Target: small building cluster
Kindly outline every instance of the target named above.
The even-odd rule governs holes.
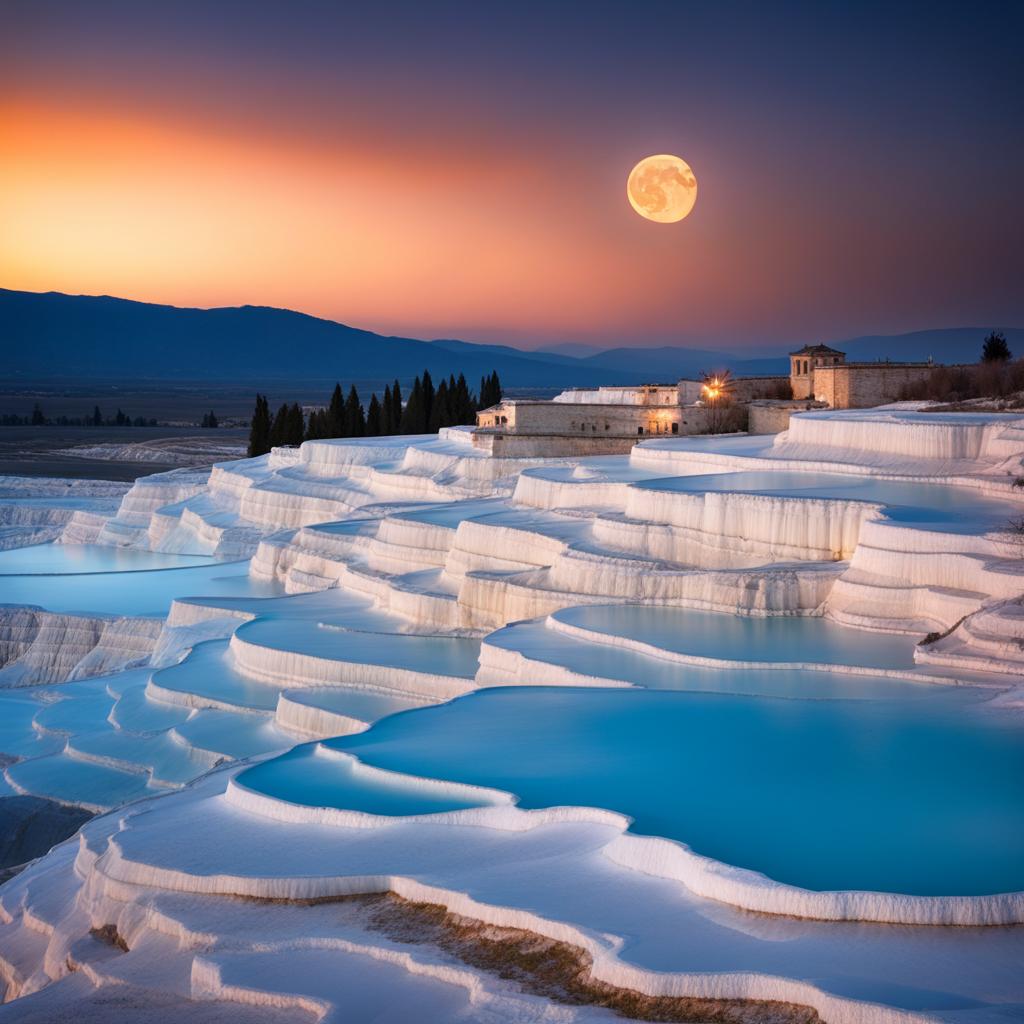
[[[833,409],[868,408],[895,401],[908,385],[928,380],[934,368],[932,362],[847,362],[844,353],[824,345],[814,345],[790,353],[791,369],[790,378],[794,400],[811,399]]]
[[[933,363],[847,362],[845,353],[821,344],[790,352],[790,376],[741,377],[729,380],[727,388],[720,388],[717,381],[683,379],[672,385],[652,384],[565,390],[551,400],[507,399],[478,413],[473,445],[499,456],[565,456],[621,453],[629,450],[638,440],[650,437],[704,434],[739,429],[758,434],[776,433],[786,429],[792,413],[815,408],[867,408],[898,400],[905,387],[929,378]],[[724,417],[723,409],[736,410],[735,416]],[[788,390],[790,398],[777,397]]]

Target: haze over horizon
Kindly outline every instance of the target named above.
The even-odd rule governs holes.
[[[1014,44],[1024,21],[1019,7],[935,8],[924,19],[913,5],[868,5],[854,12],[789,4],[767,10],[744,6],[649,7],[641,21],[619,10],[529,5],[484,13],[459,5],[348,12],[312,5],[297,13],[260,5],[177,5],[173,11],[112,2],[93,6],[14,3],[8,6],[0,52],[0,286],[16,289],[109,295],[182,306],[260,305],[293,309],[386,334],[503,343],[530,349],[563,341],[615,346],[681,344],[772,349],[795,342],[978,324],[1024,324],[1021,257],[1024,139],[1008,130],[1024,112]],[[640,156],[675,151],[691,164],[701,186],[694,212],[677,226],[643,222],[625,201],[625,175]]]
[[[306,316],[361,333],[372,330],[359,324],[320,315],[305,310],[251,303],[236,305],[189,306],[171,302],[151,303],[131,297],[107,294],[77,295],[47,289],[19,293],[25,295],[52,296],[61,298],[114,300],[116,304],[133,303],[143,306],[162,306],[185,312],[226,312],[249,309]],[[992,324],[988,325],[958,325],[939,328],[924,327],[896,333],[886,332],[849,338],[823,337],[811,339],[813,343],[837,344],[850,342],[858,344],[874,339],[883,340],[889,337],[895,345],[908,338],[973,333],[967,344],[972,345],[988,331],[995,330],[1011,335],[1013,345],[1020,345],[1019,336],[1024,333],[1024,329],[1013,325]],[[521,351],[523,355],[559,352],[576,358],[596,357],[602,353],[613,353],[622,348],[633,348],[640,352],[641,345],[615,345],[613,339],[601,344],[581,339],[560,343],[534,339],[530,344],[517,344],[514,338],[504,342],[494,342]],[[803,345],[803,340],[781,340],[759,346],[741,343],[730,346],[724,342],[718,346],[723,355],[744,356],[761,361],[774,356],[784,356],[791,345]],[[643,351],[651,353],[661,348],[708,351],[701,338],[676,336],[660,346],[656,343],[643,347]],[[412,339],[432,343],[457,342],[483,346],[485,352],[489,343],[481,338],[435,338],[411,335]],[[874,352],[870,358],[923,358],[920,352],[904,353],[895,347],[884,355]],[[973,353],[965,350],[954,358],[969,360]],[[37,329],[41,324],[30,319],[26,322],[30,329]],[[375,332],[384,338],[406,336]],[[0,293],[18,294],[0,285]]]

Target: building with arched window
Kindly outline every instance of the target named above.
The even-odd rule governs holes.
[[[791,370],[790,377],[792,388],[792,397],[797,400],[813,398],[815,393],[813,384],[815,369],[845,364],[845,353],[821,344],[812,346],[808,345],[799,350],[790,353]]]
[[[795,400],[814,400],[836,409],[872,407],[898,401],[908,385],[928,380],[934,368],[933,362],[892,362],[888,360],[872,362],[847,362],[845,353],[819,343],[790,353],[792,395]]]

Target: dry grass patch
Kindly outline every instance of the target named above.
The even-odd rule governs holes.
[[[657,1022],[706,1022],[710,1024],[820,1024],[820,1018],[813,1008],[796,1004],[773,1001],[652,996],[597,981],[591,975],[593,960],[585,950],[523,930],[493,926],[453,914],[441,905],[412,902],[391,894],[374,898],[369,908],[369,924],[391,939],[406,943],[431,943],[471,967],[513,982],[527,992],[564,1004],[601,1006],[629,1019]]]

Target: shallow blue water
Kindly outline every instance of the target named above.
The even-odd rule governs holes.
[[[147,776],[134,772],[123,771],[98,763],[77,759],[63,752],[22,761],[8,767],[7,772],[12,782],[34,795],[55,799],[61,802],[77,803],[110,808],[148,793]]]
[[[396,693],[376,692],[349,687],[336,687],[322,686],[297,688],[286,691],[288,698],[294,702],[348,716],[363,721],[373,721],[394,713],[423,705],[423,700],[404,697]]]
[[[881,479],[868,476],[806,472],[772,471],[744,471],[744,472],[662,478],[637,481],[635,487],[664,491],[697,492],[745,492],[787,497],[861,500],[886,505],[886,518],[909,525],[920,525],[950,533],[975,533],[981,530],[1001,527],[1020,510],[1015,503],[987,497],[969,488]]]
[[[336,625],[306,619],[259,619],[241,626],[235,631],[238,637],[252,643],[282,650],[294,651],[307,655],[349,662],[392,667],[464,678],[473,678],[478,665],[480,641],[475,639],[375,632],[365,632],[358,628],[350,628],[353,616]]]
[[[580,459],[580,468],[585,472],[579,473],[575,465],[558,465],[529,468],[523,472],[527,475],[536,476],[544,479],[575,483],[589,483],[605,481],[622,482],[645,481],[654,475],[653,471],[640,467],[631,465],[628,456],[598,456]]]
[[[504,507],[506,503],[503,498],[471,501],[463,501],[410,512],[399,513],[396,518],[407,519],[455,529],[464,520],[492,513]]]
[[[627,605],[580,606],[555,612],[554,617],[560,621],[600,633],[626,637],[670,651],[702,656],[742,661],[818,663],[883,668],[913,668],[915,638],[853,629],[816,617],[752,617],[676,608]]]
[[[68,574],[121,572],[185,567],[211,564],[214,560],[208,556],[171,554],[134,549],[109,547],[100,545],[66,545],[47,543],[0,551],[0,575],[25,574]]]
[[[82,572],[59,576],[41,575],[0,575],[0,603],[37,605],[55,612],[165,617],[174,598],[193,595],[256,596],[278,592],[280,588],[251,580],[247,575],[248,562],[227,563],[204,560],[203,564],[188,567],[128,571]]]
[[[978,691],[941,688],[930,700],[886,701],[794,700],[701,693],[557,688],[507,688],[483,691],[444,705],[407,712],[380,721],[369,732],[328,742],[383,768],[509,790],[521,796],[525,808],[567,804],[607,807],[633,816],[635,831],[682,840],[704,855],[810,889],[861,889],[937,895],[967,895],[1024,889],[1024,738],[1019,723],[977,709]],[[263,766],[256,783],[269,780],[276,794],[296,802],[346,804],[351,790],[333,790],[332,773],[307,760],[308,771],[289,770],[286,778],[277,776],[276,761]],[[374,808],[374,796],[361,794],[365,807]]]
[[[317,750],[317,744],[308,744],[296,748],[270,762],[257,765],[241,774],[240,781],[250,788],[281,799],[289,799],[289,794],[299,790],[305,795],[302,802],[312,806],[333,807],[382,815],[399,816],[435,813],[478,806],[479,802],[440,792],[438,788],[399,776],[391,777],[354,772],[352,762],[327,756]]]
[[[774,668],[725,668],[693,666],[568,636],[546,627],[543,621],[525,621],[504,628],[486,638],[489,645],[522,652],[530,658],[548,664],[561,666],[584,676],[621,681],[626,684],[651,689],[742,694],[810,699],[896,699],[927,698],[935,694],[935,684],[910,682],[877,675],[855,675],[841,671],[780,669]],[[712,648],[727,653],[728,648]]]
[[[190,694],[243,708],[254,708],[271,714],[277,706],[279,687],[244,675],[233,666],[228,647],[229,641],[217,639],[196,644],[187,657],[181,662],[154,672],[151,678],[155,686],[184,694]]]

